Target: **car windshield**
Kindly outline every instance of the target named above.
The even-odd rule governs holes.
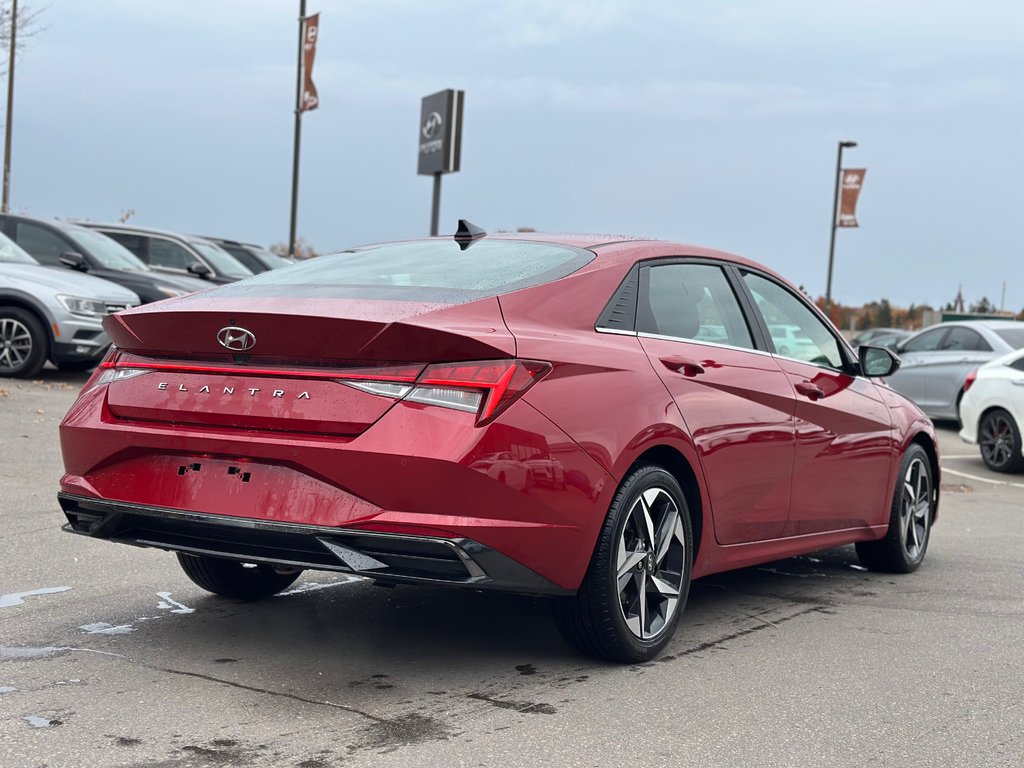
[[[234,277],[247,277],[253,274],[247,267],[221,248],[205,241],[197,240],[190,240],[190,245],[212,264],[217,273]]]
[[[81,246],[86,251],[95,258],[106,268],[116,270],[127,270],[148,271],[149,267],[127,249],[112,239],[98,232],[83,228],[68,228],[64,233]]]
[[[0,262],[7,263],[15,263],[38,264],[40,263],[8,237],[0,233]]]
[[[1014,349],[1019,349],[1024,348],[1024,328],[999,328],[994,330],[997,335]]]
[[[480,240],[464,250],[453,239],[438,239],[375,246],[313,258],[280,270],[270,270],[240,284],[221,289],[222,293],[238,291],[251,295],[286,295],[456,303],[497,295],[555,280],[575,272],[594,258],[593,253],[578,248],[544,243],[508,240]]]

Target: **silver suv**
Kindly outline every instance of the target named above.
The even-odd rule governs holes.
[[[43,266],[7,237],[0,233],[0,377],[33,377],[48,360],[64,370],[85,370],[94,366],[102,357],[111,343],[100,323],[106,315],[140,304],[136,294],[109,281],[66,270]]]

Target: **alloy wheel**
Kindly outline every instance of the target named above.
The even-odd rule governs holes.
[[[13,371],[23,366],[33,351],[33,342],[30,329],[18,319],[9,318],[0,318],[0,370]]]
[[[619,537],[616,561],[616,575],[620,612],[631,633],[642,640],[651,640],[660,635],[671,623],[679,604],[686,559],[686,540],[679,508],[673,497],[666,489],[656,486],[644,490],[633,504]]]
[[[1014,456],[1015,442],[1013,427],[1009,420],[1009,417],[1001,413],[992,413],[984,419],[979,437],[980,449],[987,464],[994,468],[1001,468],[1010,462]]]
[[[901,538],[907,558],[912,562],[919,560],[923,555],[929,534],[932,500],[932,490],[929,470],[922,458],[918,456],[909,463],[903,481],[903,489],[900,508]]]

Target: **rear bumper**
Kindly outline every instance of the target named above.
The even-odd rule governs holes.
[[[139,546],[192,554],[302,568],[352,573],[386,583],[424,583],[536,594],[562,595],[571,593],[497,551],[471,539],[408,535],[343,529],[201,513],[89,498],[61,492],[57,498],[69,522],[62,529],[67,532]]]

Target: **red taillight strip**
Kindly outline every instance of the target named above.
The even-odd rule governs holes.
[[[408,383],[415,383],[418,374],[400,375],[396,374],[347,372],[343,369],[329,372],[325,371],[306,371],[264,368],[245,368],[225,366],[213,366],[186,364],[154,363],[125,361],[121,362],[103,362],[100,368],[128,368],[161,371],[195,373],[211,373],[317,379],[329,380],[348,379],[386,381]]]

